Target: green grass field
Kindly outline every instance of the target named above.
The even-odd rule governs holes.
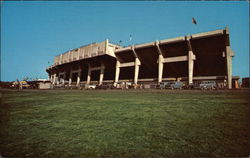
[[[0,121],[0,152],[3,157],[158,157],[244,157],[249,155],[249,92],[240,90],[234,91],[160,91],[156,90],[152,91],[121,91],[117,90],[111,91],[100,91],[52,90],[50,91],[24,91],[20,92],[6,91],[1,91]]]

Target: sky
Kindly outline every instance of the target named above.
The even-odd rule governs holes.
[[[94,42],[100,42],[109,38],[110,42],[117,43],[122,40],[122,45],[126,46],[132,44],[136,44],[171,38],[220,29],[224,29],[227,25],[229,27],[231,48],[235,53],[233,60],[233,76],[249,77],[249,2],[233,2],[219,1],[215,2],[201,1],[192,2],[184,1],[180,2],[166,1],[141,1],[143,2],[109,1],[103,2],[97,1],[93,2],[75,1],[16,1],[9,2],[5,1],[1,3],[1,81],[13,81],[17,79],[21,80],[25,77],[34,78],[49,78],[45,68],[53,64],[54,57],[69,50]],[[197,25],[192,24],[192,16],[197,20]],[[128,40],[131,33],[132,41]]]

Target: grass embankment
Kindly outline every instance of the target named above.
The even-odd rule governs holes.
[[[175,157],[179,156],[183,157],[199,157],[203,156],[212,157],[232,157],[247,156],[249,152],[249,112],[248,93],[240,91],[211,92],[183,91],[157,91],[151,92],[133,91],[36,91],[32,92],[2,92],[0,112],[0,141],[0,149],[2,156],[11,157],[112,157]]]

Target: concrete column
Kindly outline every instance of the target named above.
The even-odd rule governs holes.
[[[162,82],[163,70],[163,55],[161,54],[159,54],[158,63],[158,83],[161,83]]]
[[[103,82],[104,75],[105,67],[104,63],[101,63],[100,75],[99,82],[100,86]]]
[[[50,80],[53,85],[53,76],[55,75],[51,74],[51,80]]]
[[[140,62],[138,57],[136,57],[135,60],[135,65],[134,78],[134,84],[137,84],[138,81],[139,69]]]
[[[64,86],[65,82],[66,72],[64,70],[63,79],[63,83],[62,83]]]
[[[53,76],[53,85],[57,84],[56,83],[56,72]]]
[[[161,83],[162,82],[163,70],[163,65],[164,67],[163,63],[164,65],[163,60],[164,60],[162,51],[159,46],[159,42],[158,39],[155,43],[155,45],[157,49],[159,55],[158,58],[158,83]]]
[[[88,71],[87,80],[86,84],[89,85],[91,80],[91,66],[92,65],[88,64]]]
[[[132,49],[135,58],[135,62],[134,67],[135,65],[134,70],[135,68],[134,73],[134,84],[137,85],[139,73],[139,68],[140,64],[141,64],[137,54],[135,51],[135,47],[134,46],[135,45],[131,46],[131,51]]]
[[[80,79],[82,70],[80,64],[78,70],[77,82],[76,86],[80,86]],[[79,48],[78,51],[79,53]]]
[[[193,56],[194,56],[192,51],[189,51],[188,54],[188,84],[191,85],[193,84],[193,74],[194,60]]]
[[[50,74],[50,81],[52,84],[53,80],[53,76],[54,75]]]
[[[186,37],[188,49],[188,85],[192,85],[193,83],[193,71],[194,65],[195,55],[193,54],[192,47],[190,39],[191,39],[191,36],[188,36]]]
[[[70,86],[71,86],[72,80],[72,70],[70,70],[69,85]]]
[[[56,82],[59,86],[60,81],[59,74],[56,79]]]
[[[115,79],[115,84],[117,84],[119,80],[120,68],[120,61],[117,60],[116,65]]]
[[[227,70],[227,77],[228,85],[228,89],[232,89],[232,61],[231,50],[229,46],[226,46],[226,56]]]
[[[79,86],[80,84],[80,79],[81,73],[81,69],[78,71],[77,82],[76,86]]]

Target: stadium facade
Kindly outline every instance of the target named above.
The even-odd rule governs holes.
[[[114,83],[115,85],[121,82],[132,82],[134,85],[148,83],[157,83],[172,80],[182,81],[189,85],[202,80],[215,80],[224,83],[229,89],[232,88],[232,58],[234,54],[230,47],[229,33],[228,28],[180,37],[155,41],[148,43],[135,45],[124,47],[111,43],[107,40],[103,42],[86,45],[66,52],[55,57],[53,65],[48,67],[46,70],[53,85],[61,85],[76,86],[78,87],[91,84]]]

